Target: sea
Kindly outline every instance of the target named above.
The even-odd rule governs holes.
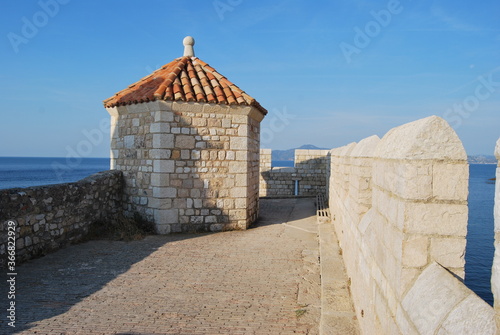
[[[465,276],[465,284],[488,303],[493,304],[490,281],[494,250],[494,219],[493,215],[495,183],[492,179],[495,177],[496,165],[478,164],[470,164],[469,200],[469,221],[467,238]],[[101,171],[109,170],[110,162],[109,158],[22,158],[0,157],[0,189],[19,188],[70,182],[74,182]],[[273,161],[272,165],[276,167],[293,167],[293,161]]]
[[[46,158],[10,157],[0,157],[0,189],[11,188],[22,188],[41,185],[46,185],[71,182],[74,182],[98,172],[105,171],[110,169],[110,158],[77,158],[73,157],[67,158]]]
[[[466,263],[465,268],[465,284],[478,295],[491,305],[493,305],[493,296],[491,290],[491,270],[494,254],[494,209],[495,183],[494,179],[496,174],[496,165],[492,164],[470,164],[469,193],[469,216],[466,251],[465,258]]]

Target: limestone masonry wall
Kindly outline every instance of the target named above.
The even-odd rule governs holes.
[[[124,172],[126,215],[139,212],[148,220],[155,223],[158,233],[167,234],[172,232],[217,231],[247,228],[258,216],[260,122],[264,116],[255,107],[177,102],[155,101],[106,109],[112,117],[111,159],[113,168]]]
[[[326,193],[326,175],[329,168],[329,150],[309,150],[297,149],[295,152],[295,168],[299,177],[299,187],[298,194],[306,196],[314,196],[320,193]]]
[[[496,173],[495,200],[494,214],[495,226],[495,253],[492,271],[492,278],[491,282],[493,295],[494,295],[494,306],[496,313],[496,319],[497,329],[500,329],[500,181],[500,138],[496,145],[495,155],[498,161]]]
[[[351,290],[360,327],[365,334],[495,334],[494,312],[492,308],[463,284],[465,251],[468,214],[467,200],[468,194],[468,166],[466,153],[456,133],[443,119],[433,116],[392,129],[381,139],[375,136],[332,150],[329,192],[329,203],[348,274],[351,279]]]
[[[109,221],[117,218],[123,209],[121,204],[123,183],[121,171],[106,171],[98,173],[74,183],[69,183],[35,187],[0,190],[0,259],[5,259],[7,250],[9,221],[14,221],[16,225],[16,249],[17,261],[21,262],[44,254],[80,240],[85,237],[91,224],[98,221]]]
[[[303,196],[314,196],[320,193],[326,193],[327,175],[329,168],[329,150],[295,150],[295,167],[271,167],[271,159],[272,151],[269,149],[260,149],[260,155],[261,159],[260,164],[260,197],[271,197],[292,196],[296,195]],[[296,182],[298,180],[298,194],[295,194]]]

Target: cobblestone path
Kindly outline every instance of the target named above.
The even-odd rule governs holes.
[[[94,241],[69,247],[39,259],[28,262],[18,267],[16,305],[17,322],[15,330],[7,326],[5,316],[1,316],[0,331],[6,334],[177,334],[317,334],[320,316],[320,292],[317,229],[313,199],[287,199],[275,200],[263,199],[261,203],[261,219],[253,228],[246,231],[188,235],[150,236],[143,240],[130,242]]]

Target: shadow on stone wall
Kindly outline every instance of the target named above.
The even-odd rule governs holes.
[[[258,122],[252,123],[252,119],[245,115],[231,113],[231,106],[227,106],[228,110],[213,110],[221,107],[197,104],[175,105],[181,111],[173,113],[172,106],[157,102],[119,107],[113,115],[115,119],[112,128],[112,149],[115,168],[123,171],[125,182],[124,211],[129,216],[138,211],[145,218],[155,223],[158,233],[162,234],[186,232],[214,232],[227,230],[246,229],[250,223],[256,219],[256,207],[258,203],[257,185],[255,185],[255,197],[248,190],[252,187],[248,182],[258,177]],[[118,109],[127,107],[127,113]],[[205,108],[212,108],[206,112]]]
[[[260,191],[259,193],[261,197],[283,197],[306,196],[314,197],[319,194],[326,195],[327,189],[327,179],[329,168],[329,155],[301,161],[295,164],[295,167],[273,167],[268,170],[260,171]]]
[[[41,256],[71,244],[76,243],[85,239],[91,225],[98,221],[116,221],[121,214],[122,182],[122,174],[118,171],[104,171],[88,177],[77,182],[17,189],[0,190],[0,268],[6,264],[9,237],[8,232],[11,226],[15,223],[16,260],[18,264],[24,261]]]
[[[297,197],[285,197],[288,199],[280,198],[262,198],[260,204],[260,214],[258,220],[249,229],[256,229],[267,226],[287,223],[291,220],[296,221],[311,217],[311,211],[305,210],[301,210],[301,208],[297,207]],[[312,204],[317,208],[315,200]],[[303,206],[302,202],[299,206]]]
[[[105,223],[124,213],[132,216],[138,213],[145,219],[153,221],[162,228],[161,233],[200,232],[246,229],[251,221],[255,221],[258,211],[258,145],[259,123],[251,121],[250,117],[241,114],[189,112],[189,116],[165,110],[150,111],[144,103],[131,108],[137,115],[127,113],[127,117],[112,126],[113,139],[120,142],[117,146],[123,153],[113,167],[119,170],[104,172],[75,183],[2,192],[2,204],[16,200],[16,205],[10,203],[8,211],[2,206],[2,229],[6,232],[8,220],[15,219],[18,224],[18,239],[19,259],[25,260],[48,253],[83,239],[92,223],[98,221]],[[80,301],[101,289],[166,243],[199,237],[201,235],[174,235],[167,236],[151,236],[142,241],[129,242],[93,241],[50,254],[43,259],[25,263],[18,270],[18,314],[23,318],[18,324],[26,323],[23,329],[29,329],[34,322],[59,315],[76,306]]]

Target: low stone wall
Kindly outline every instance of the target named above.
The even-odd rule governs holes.
[[[261,172],[260,181],[260,188],[259,195],[262,197],[286,197],[295,195],[295,181],[299,179],[296,168],[291,167],[284,167],[280,168],[273,168],[270,170]]]
[[[496,313],[496,318],[497,328],[500,329],[500,181],[500,138],[496,145],[495,155],[499,162],[498,162],[496,174],[495,201],[494,213],[495,227],[495,253],[492,271],[492,281],[491,279],[492,290],[494,297],[494,306]]]
[[[465,251],[468,214],[467,200],[468,192],[468,170],[467,157],[462,144],[453,129],[441,118],[434,116],[391,129],[381,140],[376,136],[331,151],[331,166],[329,192],[329,203],[348,274],[351,278],[351,290],[360,326],[364,334],[495,334],[494,313],[492,308],[463,284]]]
[[[325,194],[326,190],[327,171],[329,168],[329,150],[307,150],[297,149],[295,152],[295,159],[294,157],[296,171],[299,177],[299,185],[298,195],[311,196],[315,196],[318,194]]]
[[[259,195],[262,197],[275,197],[292,196],[296,195],[301,196],[315,196],[320,193],[326,194],[326,185],[327,175],[329,168],[329,150],[295,150],[295,167],[271,167],[271,159],[272,151],[269,149],[261,149],[260,154],[260,191]],[[296,184],[298,189],[296,191]]]
[[[122,210],[122,192],[123,184],[121,171],[106,171],[98,173],[74,183],[68,183],[26,188],[0,190],[0,259],[5,261],[8,249],[8,231],[15,221],[17,262],[21,262],[47,253],[78,241],[85,237],[91,224],[98,221],[115,220]]]

